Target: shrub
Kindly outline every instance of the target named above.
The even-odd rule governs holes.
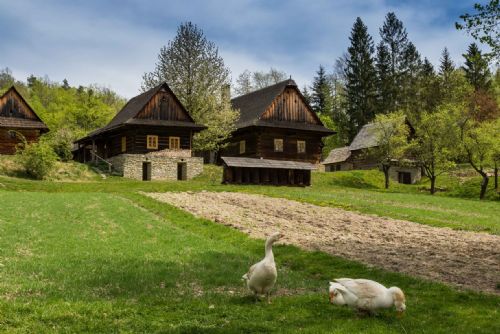
[[[54,132],[49,133],[48,141],[53,150],[57,155],[61,161],[68,161],[72,159],[72,149],[73,145],[74,135],[72,131],[66,128],[62,128]]]
[[[36,179],[43,179],[47,177],[57,161],[57,156],[51,146],[47,141],[43,139],[36,143],[26,144],[23,149],[18,150],[16,154],[19,162],[23,167],[28,175]]]

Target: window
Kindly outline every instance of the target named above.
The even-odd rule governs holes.
[[[274,151],[277,152],[283,152],[283,139],[274,139]]]
[[[180,149],[180,138],[178,137],[169,137],[169,149]]]
[[[158,149],[158,136],[154,135],[148,135],[147,138],[147,149]]]
[[[17,133],[14,131],[10,131],[12,130],[8,131],[9,137],[12,139],[16,139],[17,137]]]
[[[126,150],[126,137],[121,137],[121,152],[125,152]]]
[[[246,142],[245,140],[241,140],[239,143],[239,152],[240,154],[244,154],[246,150]]]
[[[306,142],[304,141],[298,140],[297,143],[297,153],[305,153],[306,151]]]

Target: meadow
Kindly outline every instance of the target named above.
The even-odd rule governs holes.
[[[80,182],[31,181],[8,177],[0,179],[0,331],[9,333],[82,332],[243,333],[281,333],[292,332],[315,333],[500,333],[499,314],[500,300],[498,296],[456,289],[448,286],[370,267],[323,253],[306,251],[292,246],[276,245],[275,252],[279,276],[272,304],[255,303],[240,279],[250,265],[263,257],[263,240],[252,239],[241,232],[200,218],[142,195],[138,191],[222,190],[260,193],[398,218],[408,214],[407,219],[426,224],[498,233],[498,202],[425,195],[411,190],[403,192],[362,189],[337,183],[334,175],[315,173],[311,188],[294,188],[226,186],[218,184],[219,169],[208,168],[203,176],[188,182],[141,182],[112,178]],[[328,304],[328,280],[340,276],[372,278],[390,286],[399,286],[406,292],[408,311],[402,319],[396,318],[393,310],[384,311],[373,317],[360,317],[347,308]],[[477,213],[482,219],[473,219],[470,213]]]

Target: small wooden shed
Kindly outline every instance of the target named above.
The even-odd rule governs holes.
[[[22,143],[23,137],[28,143],[38,141],[41,134],[49,131],[48,127],[39,117],[14,86],[11,86],[0,98],[0,154],[14,154],[18,144]]]

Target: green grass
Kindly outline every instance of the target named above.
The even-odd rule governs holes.
[[[147,182],[128,180],[118,177],[113,177],[103,181],[83,182],[63,182],[35,181],[4,177],[0,178],[0,188],[18,191],[75,192],[99,192],[118,193],[144,191],[187,191],[191,190],[226,191],[234,191],[263,194],[268,196],[281,197],[325,206],[338,207],[359,212],[412,221],[433,226],[473,231],[480,231],[500,235],[500,201],[466,199],[439,195],[434,197],[418,189],[423,185],[401,185],[393,182],[389,191],[382,189],[383,182],[381,173],[374,171],[361,171],[326,173],[313,173],[312,186],[304,188],[288,187],[220,185],[221,173],[220,168],[206,165],[204,175],[187,182]]]
[[[139,183],[106,181],[108,193],[99,193],[97,185],[82,185],[79,193],[75,184],[56,184],[58,192],[34,191],[35,185],[47,186],[44,182],[32,183],[31,191],[0,191],[0,331],[18,333],[79,332],[108,333],[112,332],[217,333],[488,333],[500,332],[499,315],[500,297],[466,291],[461,292],[446,286],[372,268],[317,252],[307,252],[287,245],[274,248],[279,268],[278,293],[272,305],[253,302],[244,288],[240,278],[250,265],[263,256],[263,240],[252,240],[239,231],[202,219],[130,191],[140,189]],[[347,308],[327,304],[327,281],[338,276],[368,277],[390,285],[400,286],[407,294],[407,316],[400,320],[395,317],[393,311],[383,311],[378,317],[360,318]],[[191,183],[150,183],[147,187],[167,189],[196,188],[198,180]],[[128,191],[116,191],[126,184]],[[87,192],[86,186],[97,190]]]

